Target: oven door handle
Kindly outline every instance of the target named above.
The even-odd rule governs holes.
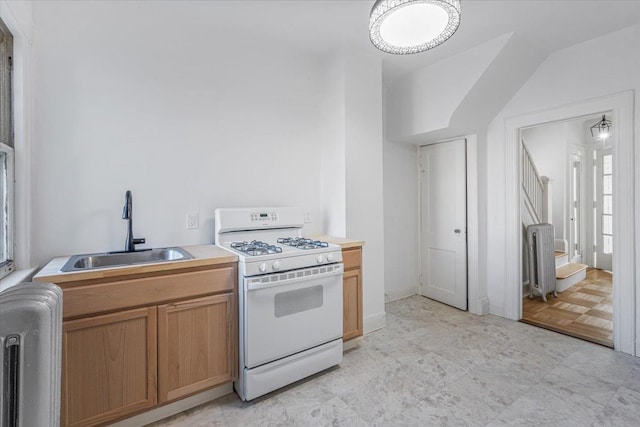
[[[249,283],[247,286],[248,291],[254,291],[259,290],[291,284],[303,283],[308,281],[321,279],[336,276],[343,276],[343,269],[343,267],[335,268],[332,272],[311,275],[299,277],[296,277],[289,279],[278,280],[273,282],[263,283],[259,282],[255,283]]]

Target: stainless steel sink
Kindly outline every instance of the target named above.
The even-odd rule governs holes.
[[[79,255],[72,256],[62,268],[60,272],[69,272],[89,270],[93,269],[115,267],[131,265],[155,263],[173,261],[193,259],[193,256],[183,249],[178,247],[172,247],[168,248],[161,248],[131,252],[123,252],[103,253]]]

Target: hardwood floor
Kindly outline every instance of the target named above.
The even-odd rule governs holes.
[[[613,348],[612,295],[612,274],[604,271],[590,268],[587,272],[586,279],[563,292],[558,292],[558,298],[549,295],[545,304],[539,296],[532,299],[525,297],[523,301],[523,322],[555,331]]]

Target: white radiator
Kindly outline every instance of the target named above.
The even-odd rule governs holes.
[[[544,302],[547,302],[546,295],[551,292],[557,297],[556,289],[555,246],[554,227],[550,224],[535,224],[527,226],[527,241],[529,269],[529,279],[531,292],[529,298],[533,298],[534,292],[540,294]]]
[[[0,293],[0,427],[58,426],[60,418],[61,341],[62,333],[62,291],[58,286],[46,283],[25,283],[10,288]]]

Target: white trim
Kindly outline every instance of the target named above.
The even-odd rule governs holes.
[[[383,312],[378,313],[368,316],[363,320],[363,324],[364,334],[365,334],[384,328],[386,325],[386,314],[383,310]]]
[[[490,303],[488,297],[484,297],[478,300],[478,306],[480,310],[480,313],[476,313],[476,314],[481,315],[486,315],[490,313]]]
[[[231,383],[230,383],[206,391],[177,401],[148,411],[138,415],[109,425],[112,427],[135,427],[149,424],[169,417],[195,407],[212,401],[233,392],[233,388]]]
[[[481,295],[479,280],[479,227],[478,204],[478,147],[476,135],[470,135],[465,137],[467,142],[466,144],[467,158],[467,171],[466,175],[467,183],[467,285],[468,311],[477,315],[481,315],[488,314],[488,300],[485,295]]]
[[[410,287],[390,292],[385,293],[385,303],[395,301],[409,297],[417,294],[417,290],[418,286]]]
[[[20,19],[29,19],[28,13],[30,13],[29,4],[27,15],[17,16],[13,8],[17,9],[27,7],[21,2],[11,2],[0,0],[0,17],[8,27],[13,36],[13,79],[14,147],[15,161],[14,170],[15,184],[14,188],[15,194],[14,207],[15,229],[14,242],[16,243],[14,251],[14,258],[17,268],[28,268],[31,264],[31,146],[35,123],[33,111],[33,90],[34,82],[31,70],[33,52],[31,37],[33,22],[25,22],[26,28],[21,25]]]
[[[423,296],[422,285],[423,285],[422,264],[422,210],[421,202],[422,192],[421,176],[422,160],[420,145],[415,145],[416,170],[416,174],[415,178],[418,182],[417,189],[418,212],[417,225],[418,240],[417,267],[418,268],[417,275],[418,280],[416,294],[422,296]]]
[[[571,219],[573,217],[571,206],[565,211],[565,224],[567,224],[566,237],[569,241],[568,245],[570,262],[575,263],[584,263],[586,254],[587,243],[587,239],[586,235],[587,231],[587,194],[586,187],[590,181],[587,177],[587,153],[590,153],[590,148],[583,145],[568,144],[567,158],[565,159],[566,169],[566,188],[565,192],[567,200],[571,201],[573,192],[572,189],[573,177],[574,157],[577,157],[580,165],[580,171],[578,179],[578,205],[579,203],[578,216],[579,224],[578,239],[580,251],[580,255],[575,257],[571,255],[575,250],[572,246],[574,245],[573,227]],[[565,209],[569,206],[565,202]]]
[[[343,352],[346,352],[352,349],[359,347],[364,341],[363,335],[349,340],[345,342],[343,342]]]
[[[18,270],[13,272],[0,280],[0,293],[12,287],[22,283],[31,281],[32,278],[37,268],[32,268],[28,269]]]
[[[0,280],[9,275],[15,270],[15,215],[16,211],[15,206],[15,154],[13,148],[1,142],[0,143],[0,152],[5,153],[6,157],[7,211],[7,217],[6,219],[8,226],[6,238],[7,252],[7,257],[3,260],[9,263],[0,267]],[[0,223],[4,221],[0,218]]]
[[[480,243],[479,239],[478,184],[478,148],[477,135],[473,134],[435,142],[436,144],[465,139],[466,143],[467,216],[467,289],[468,311],[474,314],[484,315],[489,313],[489,303],[486,293],[481,291],[480,283],[479,260]],[[418,255],[419,281],[417,295],[423,295],[421,287],[423,270],[422,265],[422,242],[420,238],[418,248]],[[420,147],[432,144],[425,144],[417,147],[418,169],[418,200],[421,201],[422,193],[420,175],[420,164],[421,160]],[[421,221],[422,216],[421,203],[418,203],[418,210],[419,214],[418,229],[419,236],[422,236]]]
[[[505,265],[506,271],[505,302],[505,317],[515,320],[520,320],[522,311],[521,261],[521,233],[519,233],[520,209],[520,178],[519,145],[521,128],[590,115],[604,111],[612,111],[611,118],[617,125],[618,142],[614,147],[614,193],[620,196],[614,198],[614,236],[614,250],[613,269],[615,273],[613,283],[613,295],[614,349],[631,354],[640,354],[640,341],[634,349],[636,325],[635,307],[637,298],[636,291],[635,263],[640,263],[640,258],[636,258],[634,236],[640,240],[634,225],[634,204],[639,198],[634,191],[639,188],[629,177],[634,176],[633,119],[634,94],[632,90],[608,96],[596,98],[540,112],[535,112],[512,118],[506,119],[505,148],[506,191],[505,208],[506,229],[505,246],[506,250]],[[640,222],[640,210],[636,210],[636,217]],[[635,176],[636,182],[640,182],[639,177]]]

